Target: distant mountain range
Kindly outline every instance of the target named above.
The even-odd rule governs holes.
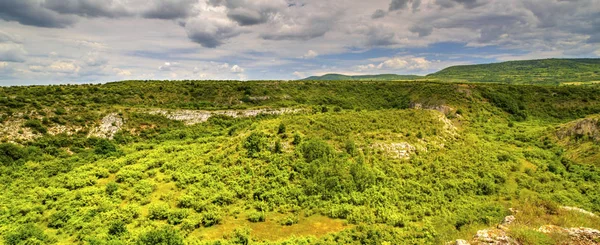
[[[386,74],[375,75],[350,76],[339,74],[328,74],[321,76],[313,76],[301,80],[363,80],[382,81],[405,80],[431,80],[445,82],[500,83],[523,84],[552,84],[587,83],[600,81],[600,59],[543,59],[539,60],[511,61],[498,63],[454,66],[446,68],[440,71],[426,76]]]

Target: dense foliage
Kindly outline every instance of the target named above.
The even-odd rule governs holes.
[[[428,75],[427,78],[463,82],[490,83],[531,84],[554,84],[578,82],[595,82],[600,81],[600,59],[546,59],[542,60],[511,61],[499,63],[474,65],[452,66],[435,73]]]
[[[581,161],[567,144],[584,143],[592,149],[600,143],[590,138],[557,138],[557,129],[569,126],[568,122],[600,112],[600,87],[564,87],[406,82],[265,81],[249,82],[183,81],[175,82],[129,81],[101,85],[8,87],[0,89],[0,109],[4,127],[15,126],[36,136],[15,141],[7,131],[0,146],[0,236],[6,244],[34,244],[69,243],[95,244],[246,244],[254,242],[292,244],[438,244],[472,235],[478,229],[500,223],[511,207],[539,210],[545,215],[559,215],[559,205],[575,206],[600,213],[600,162],[593,158]],[[295,113],[249,117],[213,116],[205,122],[191,125],[147,113],[151,109],[196,109],[211,110],[267,108],[289,107],[298,109]],[[107,113],[115,113],[124,119],[123,128],[111,139],[88,136]],[[63,126],[80,129],[72,134],[54,132]],[[600,229],[600,220],[590,218],[585,224]],[[543,240],[525,232],[517,233],[522,239]]]

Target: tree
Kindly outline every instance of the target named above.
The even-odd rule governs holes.
[[[280,122],[278,130],[278,134],[284,134],[286,132],[286,128],[285,124],[281,123]]]
[[[183,239],[177,231],[169,227],[164,227],[164,228],[147,232],[141,235],[138,239],[137,244],[140,245],[184,245]]]
[[[254,158],[257,157],[258,153],[259,153],[267,147],[266,138],[265,140],[266,136],[264,133],[257,132],[259,133],[254,132],[249,136],[247,137],[243,145],[244,148],[248,151],[247,153],[248,157]]]

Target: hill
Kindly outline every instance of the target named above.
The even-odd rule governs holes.
[[[600,166],[597,141],[600,87],[487,84],[462,84],[435,82],[339,81],[127,81],[100,85],[0,87],[0,238],[7,244],[193,244],[442,244],[459,239],[469,239],[485,231],[509,236],[520,244],[568,244],[573,227],[600,228]],[[510,224],[504,222],[510,214],[517,218]],[[548,233],[549,227],[561,234]]]
[[[563,83],[571,83],[600,81],[600,59],[545,59],[539,60],[510,61],[499,63],[471,65],[454,66],[446,68],[438,72],[431,74],[425,77],[436,79],[442,81],[465,82],[486,83],[490,82],[497,83],[524,84],[550,84],[557,85]]]
[[[402,75],[390,74],[368,75],[359,75],[353,76],[338,74],[328,74],[320,76],[312,76],[301,80],[324,81],[324,80],[331,81],[337,80],[348,81],[383,81],[404,80],[415,80],[423,77],[422,76],[414,75]]]

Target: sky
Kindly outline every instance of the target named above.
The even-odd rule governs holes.
[[[357,74],[428,74],[453,65],[498,62],[512,60],[553,58],[600,58],[600,0],[0,0],[0,85],[59,84],[97,83],[124,80],[267,80],[289,80],[330,73]]]

